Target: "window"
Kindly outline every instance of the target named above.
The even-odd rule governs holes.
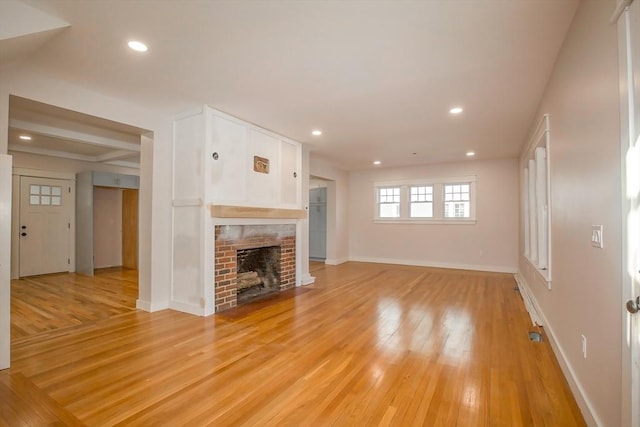
[[[524,234],[524,255],[529,261],[547,281],[547,286],[550,290],[551,277],[550,260],[550,212],[548,168],[549,160],[548,152],[549,148],[549,132],[548,115],[544,115],[529,144],[528,150],[521,159],[523,178],[522,195]]]
[[[444,184],[444,218],[470,218],[470,184],[467,183],[463,184]]]
[[[410,186],[410,218],[429,218],[433,217],[433,186]]]
[[[379,188],[378,199],[378,207],[379,205],[378,216],[381,218],[396,218],[400,217],[400,187],[390,187],[386,188]]]
[[[454,223],[463,224],[475,224],[475,192],[476,176],[470,176],[452,178],[380,182],[374,184],[375,203],[374,216],[374,221],[400,223],[450,224]]]
[[[61,187],[56,186],[36,185],[30,184],[30,205],[46,205],[61,206]]]

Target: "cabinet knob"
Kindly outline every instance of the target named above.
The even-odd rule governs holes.
[[[212,154],[212,158],[215,160],[218,160],[219,156],[217,152],[215,152]]]
[[[293,172],[293,177],[296,178],[297,176],[297,172]]]

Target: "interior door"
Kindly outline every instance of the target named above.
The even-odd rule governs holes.
[[[31,177],[20,177],[20,206],[19,273],[20,277],[42,274],[69,271],[70,263],[70,229],[72,209],[71,182],[67,180]]]

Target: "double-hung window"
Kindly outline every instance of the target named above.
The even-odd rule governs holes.
[[[459,184],[444,184],[444,218],[469,218],[470,216],[471,201],[470,194],[470,183],[463,183]]]
[[[420,186],[410,186],[410,218],[429,218],[433,217],[433,185],[422,185]]]
[[[375,199],[374,221],[378,222],[450,224],[454,223],[463,224],[475,223],[475,194],[476,176],[471,176],[440,179],[431,179],[384,182],[374,183]]]
[[[400,187],[383,187],[378,189],[378,216],[381,218],[400,218]]]

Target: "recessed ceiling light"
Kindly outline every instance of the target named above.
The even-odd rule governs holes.
[[[320,130],[313,130],[311,135],[318,136],[322,135],[322,131]]]
[[[475,156],[475,152],[471,151],[470,151],[466,153],[466,156],[471,157]]]
[[[381,163],[381,161],[377,160],[372,163],[375,165],[380,165]]]
[[[148,49],[147,45],[139,41],[132,40],[134,41],[129,41],[128,44],[129,48],[135,51],[140,52],[146,52]]]
[[[463,108],[459,107],[454,107],[449,110],[450,114],[459,114],[463,112]]]
[[[20,134],[19,139],[23,140],[28,141],[32,140],[32,137],[28,135],[21,135]]]

